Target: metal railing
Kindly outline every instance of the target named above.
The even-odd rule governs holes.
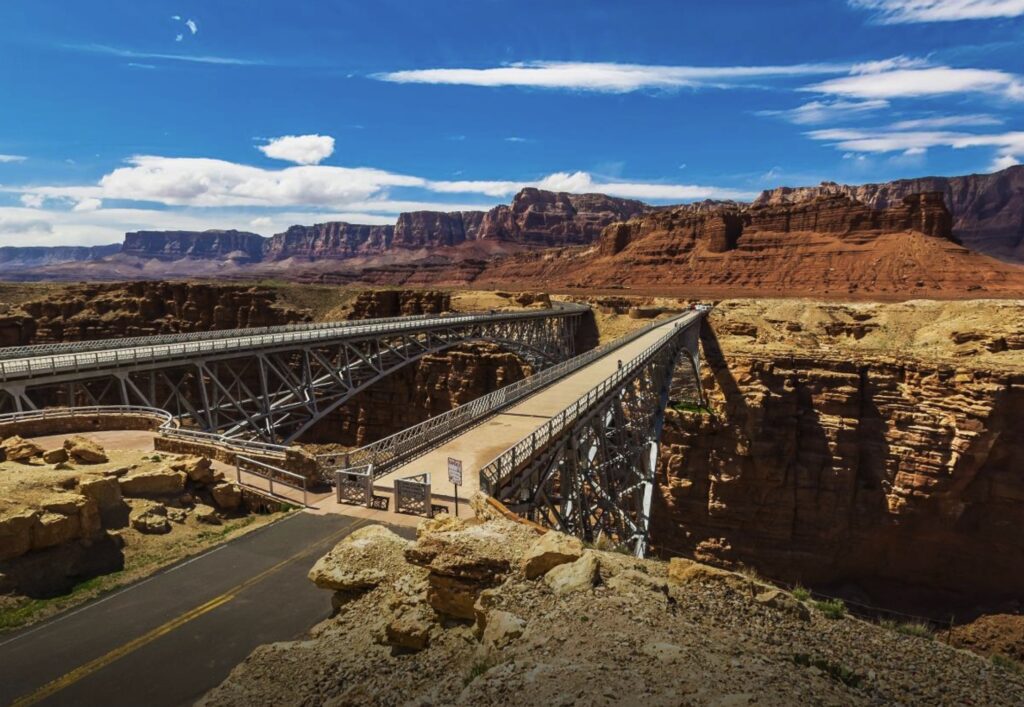
[[[163,437],[176,439],[204,444],[210,444],[234,452],[256,453],[265,456],[272,456],[283,460],[289,447],[255,440],[245,440],[217,433],[182,427],[166,427],[162,426],[159,431]]]
[[[249,334],[232,338],[218,338],[77,353],[69,353],[28,358],[0,360],[0,380],[29,378],[36,374],[97,369],[112,365],[145,363],[157,360],[185,358],[203,354],[271,347],[287,344],[312,343],[340,338],[433,329],[462,324],[567,316],[585,311],[590,307],[571,303],[559,303],[559,307],[512,312],[455,315],[410,320],[403,318],[385,323],[367,324],[356,322],[335,323],[321,328],[253,335]]]
[[[372,464],[375,479],[385,475],[398,463],[424,449],[432,446],[501,409],[526,397],[643,336],[654,329],[665,325],[668,320],[660,320],[644,326],[625,336],[546,369],[411,427],[350,452],[317,455],[316,459],[323,475],[329,478],[334,470]]]
[[[636,375],[649,360],[653,356],[679,334],[679,329],[693,324],[691,320],[681,321],[687,317],[701,317],[701,313],[677,316],[673,329],[621,367],[613,374],[554,416],[544,425],[519,442],[500,454],[496,458],[480,469],[480,488],[486,494],[494,496],[498,485],[517,470],[520,465],[532,459],[547,443],[589,410],[607,395]]]
[[[269,484],[269,493],[290,502],[293,501],[286,496],[275,493],[274,486],[276,484],[297,490],[301,490],[303,495],[303,505],[309,508],[308,497],[308,482],[305,476],[279,468],[239,454],[236,458],[236,478],[239,485],[266,493],[267,491],[255,485],[243,481],[242,474],[247,473],[267,480]],[[286,479],[297,479],[301,481],[301,485],[289,481]]]
[[[18,422],[41,419],[54,419],[85,416],[95,414],[129,414],[152,417],[162,421],[160,430],[167,426],[169,430],[178,423],[169,412],[161,409],[142,406],[87,406],[83,407],[59,407],[0,414],[0,424],[11,422]]]

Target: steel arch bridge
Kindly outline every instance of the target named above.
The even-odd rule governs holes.
[[[52,406],[133,405],[167,410],[186,427],[238,439],[287,444],[354,395],[421,357],[467,342],[492,342],[520,355],[537,370],[573,356],[580,317],[590,309],[584,305],[559,304],[553,309],[331,323],[232,331],[5,349],[0,354],[0,412],[31,410]]]
[[[602,537],[643,557],[649,540],[656,462],[667,405],[684,396],[699,404],[705,403],[700,382],[699,335],[705,310],[678,318],[668,333],[551,420],[480,470],[480,488],[514,512],[539,523],[593,542]]]

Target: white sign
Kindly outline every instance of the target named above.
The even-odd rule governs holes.
[[[455,485],[462,485],[462,460],[448,457],[448,476],[451,483]]]

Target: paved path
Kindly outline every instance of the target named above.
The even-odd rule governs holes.
[[[136,706],[156,707],[190,704],[218,683],[259,644],[296,638],[330,614],[329,593],[317,589],[305,576],[312,564],[338,540],[368,521],[344,516],[297,513],[291,517],[241,537],[111,595],[17,633],[0,636],[0,705],[14,704]]]
[[[452,457],[463,460],[463,483],[459,495],[468,498],[479,489],[479,470],[500,454],[546,424],[549,420],[614,373],[620,361],[626,363],[661,338],[676,325],[676,321],[670,321],[560,380],[521,402],[492,417],[421,456],[399,467],[376,481],[376,485],[391,487],[396,479],[426,472],[431,474],[431,490],[434,495],[450,495],[454,490],[447,477],[447,458]]]

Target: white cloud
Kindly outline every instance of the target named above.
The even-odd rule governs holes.
[[[848,0],[851,7],[876,11],[875,19],[886,24],[935,22],[1006,17],[1015,17],[1024,14],[1024,0]]]
[[[272,225],[273,222],[271,218],[266,216],[254,218],[250,221],[250,225],[254,227],[264,227]]]
[[[996,156],[989,168],[994,172],[999,171],[1021,164],[1021,159],[1012,155],[1006,154]]]
[[[175,42],[182,42],[184,38],[183,34],[180,33],[175,35]]]
[[[0,163],[11,163],[22,162],[28,159],[24,156],[18,155],[4,154],[0,154]]]
[[[0,236],[16,236],[20,237],[31,235],[47,234],[52,232],[53,226],[50,222],[39,218],[26,218],[3,213],[4,210],[0,210]],[[11,245],[24,245],[24,240],[15,240]],[[0,245],[4,244],[4,239],[0,238]]]
[[[1016,75],[999,70],[963,69],[940,66],[936,67],[885,70],[877,72],[870,72],[832,79],[807,87],[803,90],[851,98],[872,100],[936,96],[958,93],[982,93],[1002,96],[1014,100],[1024,100],[1024,82]]]
[[[45,199],[44,195],[27,193],[20,196],[20,201],[25,207],[32,208],[41,208],[44,203]]]
[[[529,142],[529,139],[527,138],[516,136],[509,136],[504,138],[505,141],[515,143],[524,143]]]
[[[175,21],[179,21],[182,19],[180,15],[173,15],[172,14],[171,19]]]
[[[266,145],[258,146],[259,150],[269,157],[304,165],[316,165],[334,153],[335,141],[333,137],[314,134],[313,135],[285,136],[270,139]]]
[[[102,45],[64,45],[64,49],[99,54],[103,54],[132,59],[151,59],[220,65],[248,66],[265,65],[263,61],[230,57],[225,57],[201,55],[172,54],[149,52],[144,52],[124,49]]]
[[[187,27],[193,36],[198,32],[198,27],[196,22],[192,19],[188,19],[185,23],[186,27]]]
[[[889,128],[895,130],[909,130],[991,126],[1002,124],[1002,119],[986,114],[966,114],[957,116],[944,116],[905,120],[890,124]]]
[[[94,197],[89,198],[86,198],[79,201],[75,205],[72,210],[78,212],[94,211],[102,207],[102,200]]]
[[[833,101],[823,100],[810,101],[790,110],[766,110],[758,111],[756,115],[767,116],[777,116],[797,125],[805,125],[835,122],[839,120],[851,118],[886,108],[890,105],[888,101],[879,99],[860,101],[838,99]]]
[[[946,147],[956,149],[987,147],[997,148],[997,155],[991,169],[1002,169],[1016,163],[1024,154],[1024,131],[989,134],[972,134],[949,131],[892,131],[884,128],[872,131],[841,129],[818,130],[807,133],[812,139],[826,141],[851,155],[858,153],[878,153],[901,152],[904,157],[923,155],[926,150],[935,147]]]
[[[847,64],[804,64],[773,66],[732,66],[720,67],[670,66],[606,63],[536,61],[514,63],[498,67],[480,69],[468,68],[443,68],[399,71],[377,74],[373,77],[387,82],[484,86],[510,86],[622,93],[646,89],[673,89],[707,86],[722,87],[742,80],[838,74],[845,73],[852,68]]]

